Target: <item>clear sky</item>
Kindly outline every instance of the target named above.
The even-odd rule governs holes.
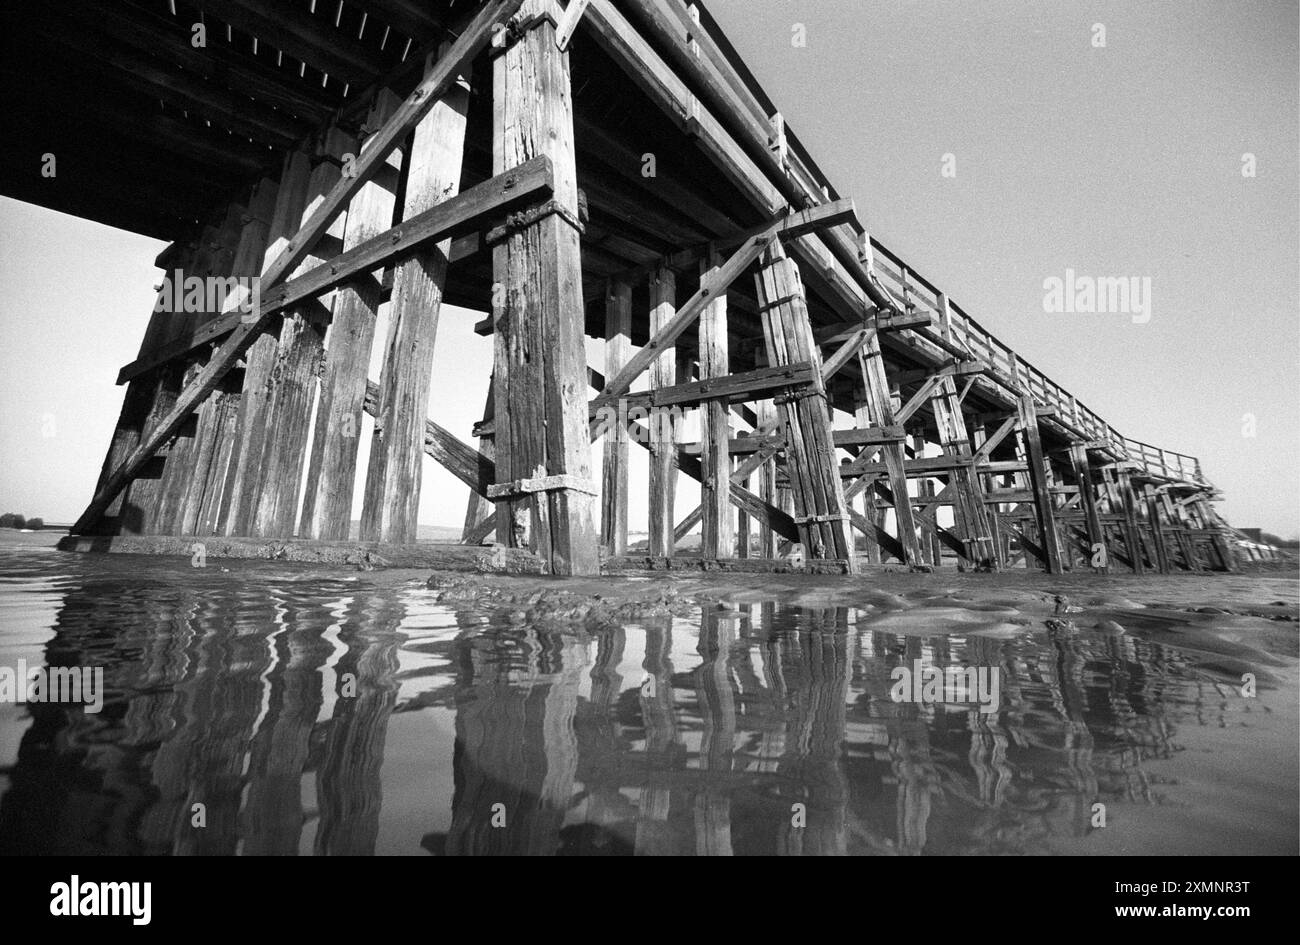
[[[1296,0],[1128,2],[709,0],[708,7],[836,188],[854,200],[867,227],[988,328],[1129,437],[1200,457],[1206,474],[1227,493],[1221,508],[1231,523],[1294,536],[1300,528],[1300,420],[1300,139],[1300,24]],[[122,400],[115,370],[134,358],[160,276],[151,263],[161,243],[0,198],[0,478],[0,508],[70,522],[89,499]],[[468,330],[476,314],[448,309],[442,318],[430,415],[465,438],[481,411],[491,344]],[[1152,317],[1143,325],[1122,314],[1046,313],[1043,282],[1067,271],[1094,276],[1133,276],[1151,279]],[[428,460],[421,518],[427,524],[460,524],[466,490]],[[643,529],[644,501],[632,495],[632,529]],[[1254,154],[1255,177],[1242,176],[1244,154]],[[794,46],[795,24],[802,24],[807,46]],[[1105,47],[1095,46],[1096,23],[1105,27]],[[591,343],[591,363],[601,364],[600,344]],[[946,154],[956,176],[942,176]],[[1252,414],[1256,436],[1242,435]]]

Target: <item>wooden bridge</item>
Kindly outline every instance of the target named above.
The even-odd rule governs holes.
[[[17,126],[2,157],[6,195],[170,241],[157,262],[169,275],[237,280],[223,307],[175,312],[175,293],[164,287],[136,360],[119,372],[126,398],[93,499],[74,527],[71,547],[112,547],[116,536],[208,536],[248,543],[346,540],[354,514],[368,548],[414,543],[424,454],[444,465],[472,491],[463,538],[530,550],[555,574],[726,560],[764,568],[785,557],[852,572],[864,563],[1166,571],[1234,568],[1233,532],[1213,510],[1216,492],[1195,458],[1129,439],[984,328],[917,268],[867,233],[701,6],[674,0],[488,0],[476,6],[452,0],[170,0],[91,1],[5,10],[4,107]],[[494,365],[476,445],[460,441],[427,415],[439,310],[443,302],[491,313],[476,329],[494,337]],[[648,489],[648,548],[628,555],[628,494]],[[675,522],[675,483],[684,476],[700,481],[701,505]],[[375,417],[368,469],[357,469],[363,412]],[[650,451],[647,482],[630,484],[631,446]],[[587,364],[585,337],[605,338],[604,364]],[[698,526],[702,547],[687,557],[676,546]],[[384,343],[381,376],[366,377],[374,344]],[[352,508],[356,476],[365,476],[362,508]],[[599,483],[590,444],[603,438]],[[385,302],[387,337],[375,335]]]

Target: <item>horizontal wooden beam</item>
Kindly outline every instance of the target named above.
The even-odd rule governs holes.
[[[553,192],[554,176],[550,159],[543,155],[452,197],[268,292],[261,300],[258,319],[315,296],[360,275],[394,263],[433,242],[477,232],[496,217],[526,203],[542,201]],[[120,369],[117,384],[123,384],[149,370],[205,344],[214,342],[254,316],[236,311],[224,313],[196,328],[192,333]]]
[[[697,381],[628,394],[623,399],[626,403],[650,407],[660,407],[678,404],[697,404],[705,401],[723,399],[729,402],[740,402],[758,399],[772,392],[794,387],[807,387],[812,383],[815,375],[812,365],[806,361],[797,364],[768,367]]]

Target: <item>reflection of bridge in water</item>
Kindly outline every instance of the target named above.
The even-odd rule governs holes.
[[[111,608],[94,588],[69,592],[46,653],[50,665],[102,664],[109,698],[98,716],[60,705],[36,705],[0,808],[0,847],[11,852],[340,854],[376,852],[386,792],[407,792],[402,808],[451,813],[448,829],[413,831],[409,844],[448,854],[543,853],[780,853],[1047,852],[1056,841],[1088,834],[1093,803],[1148,804],[1160,801],[1145,764],[1170,755],[1177,725],[1221,725],[1228,700],[1175,651],[1128,636],[1044,631],[1015,639],[904,636],[872,631],[865,615],[848,608],[807,609],[765,604],[600,631],[490,623],[478,612],[442,612],[451,629],[418,645],[421,656],[441,661],[442,670],[402,669],[409,611],[430,605],[403,593],[316,580],[302,586],[244,587],[226,598],[192,589],[152,588]],[[968,706],[897,704],[889,699],[890,668],[915,661],[1002,667],[1001,710],[987,716]],[[454,712],[455,754],[433,762],[454,767],[454,793],[383,776],[386,741],[396,713]],[[194,804],[204,804],[206,827],[194,828]]]

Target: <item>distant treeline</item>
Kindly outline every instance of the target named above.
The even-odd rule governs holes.
[[[43,519],[38,517],[27,519],[24,515],[16,513],[4,513],[0,518],[0,527],[19,529],[29,529],[38,530],[44,528],[44,523]]]

